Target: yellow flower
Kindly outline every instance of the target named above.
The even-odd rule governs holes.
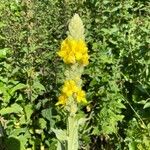
[[[73,93],[77,92],[78,88],[74,80],[68,80],[66,81],[65,81],[62,91],[62,92],[68,96],[68,97],[72,95]]]
[[[78,102],[81,103],[79,102],[87,103],[87,101],[85,97],[86,96],[85,91],[84,91],[80,89],[81,90],[78,90],[76,94],[76,98],[77,102]]]
[[[63,50],[58,52],[57,51],[58,56],[63,57],[68,54],[65,53],[67,52]]]
[[[58,101],[56,104],[57,105],[62,104],[60,105],[64,105],[66,104],[69,97],[72,96],[75,98],[78,103],[83,102],[83,103],[87,103],[85,91],[84,91],[79,87],[77,85],[75,81],[73,80],[66,80],[63,86],[62,91],[62,95],[59,96]]]
[[[88,52],[87,54],[88,50],[87,47],[84,41],[85,40],[77,40],[69,38],[67,38],[62,42],[60,52],[59,50],[58,55],[62,58],[65,63],[69,64],[73,64],[77,62],[81,62],[83,65],[87,65],[88,63]]]
[[[83,54],[88,52],[88,49],[84,41],[83,40],[79,40],[78,42],[78,46],[79,52],[80,50],[82,54]]]
[[[85,54],[81,59],[81,63],[86,66],[87,65],[89,64],[89,60],[88,62],[89,57],[88,54]]]
[[[76,52],[75,55],[75,57],[77,61],[81,59],[82,57],[82,53],[78,52]]]
[[[72,51],[68,54],[69,55],[65,57],[64,60],[66,63],[70,63],[74,64],[76,62],[74,53]]]
[[[58,103],[57,101],[56,105],[61,105],[59,104],[64,105],[65,105],[67,100],[67,96],[64,94],[60,95],[58,98]]]

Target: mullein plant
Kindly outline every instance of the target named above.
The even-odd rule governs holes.
[[[67,70],[63,73],[65,74],[65,79],[64,84],[61,89],[61,92],[58,98],[58,102],[55,104],[62,107],[67,113],[67,130],[55,129],[52,130],[55,132],[58,142],[57,150],[63,150],[61,149],[70,150],[78,150],[79,146],[78,141],[79,140],[78,135],[78,130],[80,123],[85,121],[87,119],[78,117],[77,113],[79,108],[78,109],[79,104],[87,104],[86,95],[85,91],[82,88],[82,83],[81,76],[84,70],[84,68],[89,62],[88,48],[87,47],[84,38],[84,27],[81,19],[78,14],[75,14],[70,21],[69,25],[69,29],[68,36],[64,41],[62,41],[60,50],[57,53],[58,55],[63,61],[66,65]]]

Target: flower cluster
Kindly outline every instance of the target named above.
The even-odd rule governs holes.
[[[58,101],[56,105],[63,104],[61,105],[65,105],[69,97],[71,97],[71,96],[75,98],[77,102],[81,102],[85,103],[87,102],[85,96],[85,92],[78,86],[77,85],[75,81],[73,80],[66,80],[62,88],[62,94],[59,96]]]
[[[89,58],[88,53],[88,49],[84,41],[85,40],[76,40],[71,38],[67,38],[62,42],[60,52],[59,50],[58,55],[62,58],[65,63],[70,64],[75,64],[77,62],[85,66],[88,65],[89,61],[88,60]]]

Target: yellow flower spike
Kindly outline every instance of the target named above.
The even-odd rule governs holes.
[[[65,73],[66,79],[67,79],[62,87],[62,92],[58,99],[58,101],[55,105],[63,105],[65,110],[70,113],[68,113],[67,118],[68,116],[67,125],[67,131],[63,132],[67,134],[66,138],[67,146],[66,148],[72,150],[78,150],[79,148],[78,142],[79,140],[78,135],[79,121],[77,117],[76,116],[78,111],[78,107],[77,103],[81,102],[87,104],[86,96],[85,92],[81,88],[82,82],[81,77],[84,67],[85,66],[89,63],[88,59],[89,59],[88,53],[88,49],[85,42],[84,37],[84,26],[82,21],[78,14],[75,14],[70,21],[69,26],[69,32],[68,36],[61,44],[60,50],[57,53],[60,58],[65,62],[63,63],[69,64],[67,69]],[[63,140],[58,138],[59,142],[60,141]],[[57,133],[56,132],[56,136],[57,138]]]
[[[57,52],[58,56],[60,56],[66,64],[71,64],[73,65],[77,63],[80,65],[84,66],[88,65],[89,61],[88,60],[89,58],[88,53],[88,49],[84,40],[84,27],[81,19],[76,13],[73,18],[71,20],[69,26],[69,36],[63,41],[62,41],[60,50]],[[74,78],[73,80],[66,80],[62,88],[62,93],[67,97],[66,99],[71,96],[76,97],[77,102],[87,102],[85,97],[85,93],[81,88],[79,83],[79,79]],[[81,32],[78,32],[79,31]],[[64,96],[63,97],[64,99]],[[62,103],[62,100],[61,101]]]

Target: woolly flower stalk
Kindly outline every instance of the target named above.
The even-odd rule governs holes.
[[[69,28],[69,34],[67,38],[63,41],[62,41],[60,49],[57,53],[58,55],[63,61],[66,65],[66,71],[64,72],[65,76],[65,80],[63,85],[61,89],[61,92],[58,98],[58,102],[55,104],[64,106],[65,110],[67,110],[68,118],[67,126],[67,130],[66,131],[60,130],[53,130],[59,140],[58,141],[63,141],[60,143],[58,142],[58,149],[74,150],[78,150],[79,145],[78,142],[78,132],[79,122],[81,123],[83,121],[79,121],[79,118],[77,120],[78,105],[79,103],[83,103],[86,104],[87,102],[86,98],[86,94],[84,90],[82,90],[82,83],[81,76],[83,72],[84,68],[84,66],[88,65],[89,61],[88,49],[85,42],[84,37],[84,27],[81,19],[78,14],[75,14],[71,20],[70,19]],[[61,148],[61,146],[63,142],[64,143],[63,148]],[[62,138],[63,135],[63,140]]]
[[[62,41],[60,50],[57,53],[59,57],[61,57],[65,64],[78,66],[77,70],[74,70],[73,74],[75,74],[75,72],[77,72],[78,68],[81,68],[87,65],[88,65],[89,61],[88,49],[84,40],[84,27],[81,19],[78,14],[75,14],[71,20],[69,24],[69,34],[67,38],[63,41]],[[85,93],[78,84],[78,82],[75,77],[71,75],[70,80],[66,80],[63,87],[62,88],[62,92],[58,99],[58,101],[56,105],[66,105],[70,98],[71,97],[73,97],[74,100],[79,103],[81,102],[85,103],[87,102],[85,96],[86,95]],[[81,73],[77,73],[77,76],[80,78],[81,77]],[[71,67],[70,70],[71,72]]]

